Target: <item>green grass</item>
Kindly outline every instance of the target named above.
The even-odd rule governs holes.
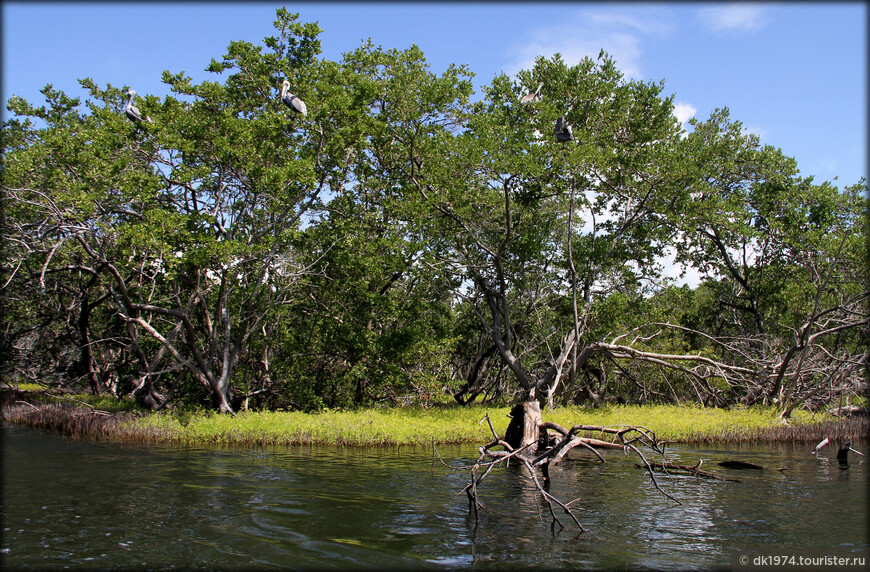
[[[41,391],[46,389],[46,387],[42,385],[36,383],[28,382],[22,383],[16,383],[13,385],[11,385],[4,383],[0,385],[0,389],[15,389],[21,391]]]
[[[171,441],[192,443],[325,444],[358,446],[375,445],[431,444],[433,440],[438,443],[478,442],[492,439],[488,424],[479,422],[489,413],[498,432],[502,434],[509,420],[506,416],[509,408],[473,408],[427,409],[408,408],[398,409],[376,409],[357,411],[334,411],[312,414],[297,412],[242,412],[234,417],[212,413],[182,414],[164,413],[142,417],[131,422],[147,433],[164,435]]]
[[[137,410],[137,406],[134,399],[129,397],[119,398],[112,395],[104,395],[96,396],[89,394],[78,394],[73,397],[59,396],[51,398],[61,402],[71,399],[84,403],[98,410],[110,412],[124,412]]]
[[[432,443],[487,443],[493,435],[484,419],[488,414],[496,432],[502,437],[508,425],[510,407],[458,406],[432,407],[377,408],[355,411],[328,411],[320,413],[284,412],[241,412],[235,417],[212,412],[183,410],[152,413],[138,408],[131,398],[118,399],[113,396],[72,395],[35,391],[23,401],[5,405],[4,415],[16,422],[54,428],[77,434],[118,441],[237,445],[308,444],[351,446],[396,445],[428,445]],[[602,426],[641,425],[654,432],[659,440],[689,443],[811,442],[823,439],[866,437],[868,422],[862,418],[839,420],[827,414],[795,411],[787,425],[781,421],[774,407],[759,407],[723,409],[668,405],[616,405],[599,408],[565,407],[542,412],[544,419],[568,427],[577,424]],[[589,431],[585,436],[609,438]]]
[[[71,395],[63,394],[54,394],[46,393],[36,396],[32,396],[30,399],[36,402],[55,403],[65,403],[80,404],[86,408],[113,413],[118,412],[128,412],[136,410],[137,406],[133,398],[125,397],[120,399],[112,394],[96,396],[88,393],[79,393]]]
[[[170,412],[144,416],[126,423],[127,429],[155,440],[192,444],[318,444],[352,446],[383,445],[403,445],[464,442],[485,443],[493,438],[488,425],[483,419],[488,414],[497,433],[502,436],[508,424],[508,407],[475,406],[466,408],[405,408],[352,411],[333,411],[315,414],[296,412],[243,412],[234,417],[207,412],[178,414]],[[615,426],[624,425],[642,425],[655,432],[660,440],[687,442],[736,442],[757,440],[767,431],[783,431],[775,408],[719,409],[672,406],[647,405],[643,406],[618,406],[596,409],[577,407],[567,407],[543,413],[543,419],[568,427],[577,424]],[[788,438],[787,433],[832,422],[830,417],[797,411],[783,437]],[[805,437],[811,440],[813,436],[804,431]]]
[[[660,440],[687,442],[716,441],[737,441],[750,438],[760,432],[782,426],[778,411],[772,407],[759,407],[724,409],[669,405],[629,405],[605,407],[596,409],[575,407],[561,408],[548,414],[544,411],[544,419],[553,421],[567,427],[574,424],[613,426],[624,425],[642,425],[653,431]],[[805,411],[795,411],[789,423],[793,428],[824,421],[831,421],[833,417],[826,415],[814,415]]]

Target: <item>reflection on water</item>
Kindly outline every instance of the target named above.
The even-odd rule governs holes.
[[[275,568],[505,568],[693,568],[732,567],[738,554],[868,555],[867,496],[868,464],[856,454],[844,469],[832,456],[813,457],[810,446],[762,446],[715,450],[673,450],[671,461],[691,465],[703,458],[705,468],[741,482],[709,481],[686,476],[661,477],[660,484],[680,505],[657,493],[633,458],[610,450],[603,465],[588,453],[578,453],[553,469],[551,493],[563,500],[579,499],[575,504],[586,532],[580,534],[563,515],[564,529],[551,528],[548,510],[518,466],[497,470],[481,485],[480,494],[485,507],[477,524],[461,491],[469,479],[468,471],[451,471],[433,459],[432,449],[276,447],[253,450],[111,445],[69,441],[54,435],[12,426],[3,426],[2,534],[0,564],[4,568]],[[477,452],[471,445],[438,448],[443,458],[471,463]],[[725,470],[715,463],[733,457],[765,466],[763,471]],[[867,455],[866,442],[854,447]]]

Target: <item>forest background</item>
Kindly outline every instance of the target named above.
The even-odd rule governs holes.
[[[626,78],[606,51],[569,65],[561,56],[539,57],[531,68],[497,76],[476,95],[468,67],[452,65],[434,74],[419,47],[389,50],[367,42],[335,61],[321,57],[320,28],[280,9],[273,34],[260,45],[238,40],[208,66],[214,78],[197,82],[182,72],[162,74],[172,96],[137,95],[135,102],[149,122],[125,118],[126,88],[84,79],[85,102],[47,85],[43,107],[12,96],[3,129],[3,378],[134,396],[146,407],[204,406],[231,413],[242,407],[313,410],[360,405],[514,400],[532,395],[546,403],[689,402],[718,406],[774,403],[784,418],[800,406],[813,410],[866,397],[867,300],[866,181],[841,186],[801,176],[795,160],[748,131],[723,107],[683,128],[661,83]],[[677,286],[664,271],[666,256],[698,275],[698,284]],[[294,114],[278,99],[284,78],[307,105],[307,115]],[[572,126],[572,137],[560,142],[553,130],[559,120]],[[520,102],[541,83],[540,96]]]

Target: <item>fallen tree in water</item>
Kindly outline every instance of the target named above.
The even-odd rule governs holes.
[[[538,401],[529,401],[515,406],[510,413],[511,420],[503,438],[498,436],[488,415],[483,419],[488,423],[494,439],[479,448],[479,457],[473,465],[459,468],[470,469],[470,482],[463,490],[468,498],[470,510],[475,514],[475,520],[479,522],[479,511],[485,508],[479,499],[478,488],[495,467],[513,460],[522,464],[526,469],[528,478],[532,481],[549,510],[553,526],[564,527],[557,513],[562,513],[571,519],[582,532],[583,528],[572,507],[579,498],[566,502],[549,493],[550,476],[549,466],[560,462],[570,450],[580,447],[595,454],[603,464],[606,460],[596,449],[613,448],[633,452],[639,459],[642,467],[646,470],[654,487],[663,495],[678,504],[683,504],[660,488],[655,475],[656,471],[684,470],[696,476],[726,480],[706,471],[700,471],[700,462],[694,468],[670,463],[665,456],[665,442],[658,439],[653,431],[643,426],[635,425],[611,426],[585,425],[580,424],[567,428],[556,423],[543,421]],[[588,431],[611,437],[609,441],[579,435]],[[651,452],[661,456],[661,462],[649,462],[643,451]],[[542,474],[539,480],[538,471]]]

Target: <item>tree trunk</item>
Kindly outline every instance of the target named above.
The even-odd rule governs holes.
[[[212,403],[213,407],[223,414],[229,414],[234,416],[235,412],[230,402],[230,398],[225,392],[215,389],[212,395]]]
[[[78,330],[80,345],[80,354],[79,367],[80,371],[87,375],[89,386],[93,395],[100,395],[101,391],[100,384],[100,379],[96,369],[92,352],[91,343],[89,332],[90,324],[90,314],[92,307],[89,301],[89,288],[85,286],[82,290],[80,300],[80,312],[76,324]]]
[[[528,449],[529,454],[533,454],[537,451],[536,443],[538,442],[540,434],[539,426],[542,422],[542,417],[539,401],[531,401],[518,404],[510,411],[511,421],[505,433],[505,440],[514,450],[532,444]]]

